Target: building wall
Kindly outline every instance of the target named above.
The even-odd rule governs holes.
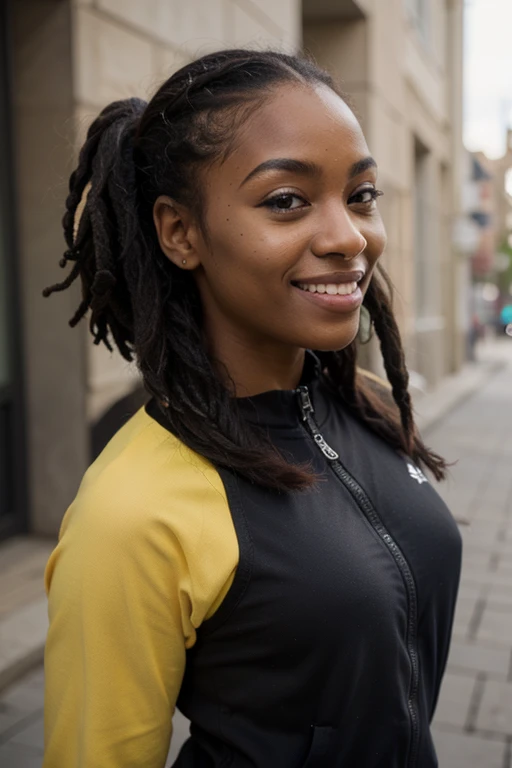
[[[457,189],[459,184],[458,154],[462,151],[461,128],[462,0],[429,0],[424,19],[416,11],[423,6],[414,0],[364,0],[364,18],[348,21],[336,18],[336,4],[332,4],[332,18],[308,22],[304,30],[304,44],[321,63],[335,71],[343,89],[354,102],[371,150],[378,162],[380,182],[386,194],[379,203],[388,232],[388,245],[383,261],[396,288],[395,307],[404,339],[409,365],[434,385],[445,375],[460,366],[462,337],[456,306],[457,258],[451,244],[451,230],[459,205]],[[378,367],[378,355],[373,355],[373,364]]]
[[[71,59],[71,8],[60,0],[16,0],[12,5],[12,48],[13,52],[12,117],[15,150],[20,286],[26,434],[28,500],[31,530],[40,533],[55,533],[65,509],[76,490],[88,458],[88,432],[85,420],[85,346],[83,331],[72,332],[67,323],[79,302],[78,287],[47,300],[40,295],[44,287],[63,278],[57,264],[64,250],[61,224],[67,181],[72,167],[74,99]]]
[[[64,250],[61,223],[67,182],[89,123],[109,101],[131,96],[149,97],[162,81],[183,64],[210,50],[236,46],[277,47],[292,52],[300,45],[301,27],[300,0],[98,0],[18,0],[12,2],[14,39],[13,119],[15,124],[20,253],[22,268],[22,314],[28,442],[27,459],[31,532],[54,535],[91,458],[91,425],[116,401],[132,389],[138,374],[118,356],[91,344],[85,322],[72,331],[67,324],[79,303],[79,286],[43,301],[42,288],[63,278],[57,264]]]

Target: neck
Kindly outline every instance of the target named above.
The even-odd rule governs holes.
[[[291,390],[298,386],[304,365],[305,350],[301,348],[274,345],[268,344],[255,345],[225,334],[220,342],[209,344],[211,353],[219,365],[219,370],[225,379],[230,389],[234,388],[234,396],[239,397],[248,397],[272,390]]]

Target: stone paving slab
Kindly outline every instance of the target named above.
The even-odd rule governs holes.
[[[484,672],[490,679],[494,676],[501,680],[507,679],[510,672],[511,662],[511,653],[509,648],[492,648],[465,641],[453,639],[447,666],[448,670],[461,674]]]
[[[47,605],[46,597],[43,597],[36,601],[24,606],[20,609],[9,614],[0,622],[0,689],[17,678],[37,662],[42,660],[48,624]]]
[[[23,745],[31,747],[39,751],[44,741],[44,731],[43,712],[41,716],[34,722],[30,724],[10,739],[10,743]]]
[[[499,682],[494,680],[490,680],[486,682],[476,721],[476,726],[478,730],[499,734],[512,738],[512,683]]]
[[[463,734],[445,729],[438,726],[433,729],[434,739],[438,755],[440,768],[466,768],[470,766],[476,768],[509,768],[510,764],[508,758],[508,746],[503,740],[497,741],[475,735]]]
[[[510,649],[512,640],[512,611],[509,606],[503,605],[500,610],[486,603],[476,635],[476,639],[478,643],[494,644],[498,646],[504,646]]]
[[[54,546],[54,541],[25,537],[15,537],[0,544],[0,582],[2,586],[0,593],[0,619],[21,608],[44,597],[44,585],[41,577],[50,554]]]
[[[445,725],[455,726],[461,729],[465,728],[468,722],[471,701],[474,693],[477,682],[477,672],[466,672],[462,674],[457,674],[452,671],[447,671],[444,678],[443,684],[442,695],[439,700],[436,712],[436,720]]]
[[[23,745],[10,742],[0,746],[0,766],[7,768],[41,768],[43,753],[42,749],[37,749]]]

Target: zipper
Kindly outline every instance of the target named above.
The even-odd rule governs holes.
[[[408,700],[408,706],[411,722],[411,741],[408,764],[408,768],[412,768],[416,765],[419,742],[419,728],[417,706],[417,699],[419,680],[419,666],[417,648],[417,599],[415,583],[408,563],[400,549],[380,519],[369,497],[340,461],[339,455],[326,441],[320,431],[314,417],[314,410],[307,386],[299,386],[297,390],[301,415],[305,428],[329,463],[330,467],[348,491],[372,527],[384,542],[394,559],[400,571],[406,588],[408,599],[407,648],[411,666],[411,677]]]

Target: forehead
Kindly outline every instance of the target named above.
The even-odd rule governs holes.
[[[357,119],[346,103],[326,85],[313,86],[299,84],[285,84],[275,89],[252,114],[240,130],[235,143],[235,148],[224,163],[226,173],[248,172],[262,162],[274,157],[289,157],[313,161],[320,165],[337,166],[341,169],[350,167],[357,160],[369,154],[367,145]]]

